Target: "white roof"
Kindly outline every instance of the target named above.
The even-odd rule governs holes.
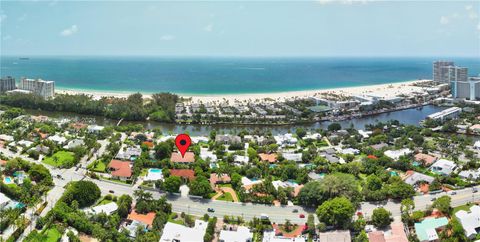
[[[220,231],[220,235],[219,237],[220,241],[229,242],[242,242],[251,241],[253,237],[253,233],[246,227],[242,226],[238,226],[237,231],[222,230]]]
[[[433,177],[417,172],[414,171],[414,172],[404,180],[404,182],[410,185],[414,185],[418,182],[420,181],[424,181],[428,183],[432,183],[434,181],[434,177]]]
[[[449,174],[456,168],[456,164],[452,161],[447,160],[443,159],[440,159],[431,166],[431,169],[434,171],[448,175]]]
[[[463,227],[465,231],[465,234],[468,238],[477,234],[476,229],[480,227],[480,206],[476,205],[470,208],[470,212],[469,212],[462,210],[458,211],[455,215],[459,220]]]
[[[191,141],[194,143],[204,142],[208,142],[209,140],[209,138],[205,136],[191,136]]]
[[[298,162],[302,161],[302,153],[282,153],[282,156],[287,160],[295,161]]]
[[[204,221],[200,220],[195,220],[195,226],[192,228],[177,224],[169,222],[164,227],[162,236],[161,237],[160,242],[186,241],[191,242],[202,242],[205,234],[208,223]]]
[[[64,137],[60,136],[56,134],[56,135],[48,137],[48,140],[50,140],[56,143],[62,143],[66,142],[67,139]]]
[[[249,162],[249,158],[248,156],[234,155],[234,162],[243,163],[247,163]]]
[[[146,181],[153,181],[162,180],[164,179],[163,176],[162,172],[152,172],[151,169],[149,169],[147,174],[144,179]]]
[[[0,194],[0,205],[3,205],[11,201],[12,200],[5,195],[6,194],[0,193]]]
[[[22,140],[18,142],[18,145],[21,145],[27,147],[31,146],[33,143],[33,142],[26,140]]]
[[[263,242],[304,242],[306,241],[305,238],[301,237],[293,238],[287,238],[279,236],[275,236],[275,232],[274,231],[270,231],[268,232],[264,232],[263,237]]]
[[[14,140],[14,137],[9,135],[1,134],[0,136],[0,140],[4,140],[5,141],[10,142]]]
[[[475,148],[480,148],[480,140],[478,141],[476,141],[474,145]]]
[[[106,204],[105,204],[93,207],[92,207],[90,212],[93,214],[98,214],[103,213],[101,212],[108,214],[106,215],[110,215],[118,209],[118,206],[116,202],[111,202]]]
[[[306,139],[313,139],[313,140],[317,139],[321,139],[322,135],[321,137],[321,134],[317,133],[313,133],[313,134],[308,133],[307,135],[303,137],[304,141]]]
[[[272,181],[272,184],[277,191],[279,187],[285,188],[289,187],[293,187],[294,188],[300,186],[297,184],[292,182],[288,182],[288,181],[285,182],[278,180],[274,181]]]
[[[90,125],[86,128],[90,131],[100,131],[104,129],[104,128],[103,126],[95,125]]]
[[[465,170],[460,172],[459,175],[461,177],[465,179],[471,179],[475,180],[479,178],[480,178],[480,167],[479,169],[475,171],[476,170]]]
[[[262,183],[262,180],[259,180],[253,181],[246,177],[242,177],[242,179],[241,180],[243,185],[246,186],[251,185],[258,184]]]
[[[341,149],[339,152],[343,154],[349,154],[353,155],[358,154],[361,152],[357,149],[351,148],[347,148],[345,149]]]
[[[402,156],[407,155],[412,153],[412,151],[410,149],[406,148],[398,150],[388,150],[384,152],[384,155],[392,159],[397,160]]]
[[[201,148],[200,152],[200,156],[203,160],[207,160],[209,157],[210,161],[215,162],[217,161],[217,156],[212,152],[214,151],[209,151],[208,148]]]

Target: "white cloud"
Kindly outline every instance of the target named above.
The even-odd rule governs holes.
[[[62,31],[60,33],[61,36],[70,36],[78,32],[78,28],[77,25],[72,25],[72,26],[66,29],[65,29]]]
[[[469,11],[473,9],[473,6],[472,5],[469,5],[465,6],[465,8],[468,12]]]
[[[208,25],[204,27],[204,30],[208,32],[212,32],[214,27],[213,23],[212,23],[208,24]]]
[[[173,35],[168,34],[166,35],[161,36],[160,40],[161,39],[163,41],[167,41],[174,40],[175,38],[175,36]]]
[[[445,16],[441,16],[440,20],[440,24],[445,25],[450,23],[450,21],[449,17]]]

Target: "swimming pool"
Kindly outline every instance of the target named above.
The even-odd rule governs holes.
[[[151,168],[150,170],[149,168],[149,172],[154,173],[161,173],[162,171],[162,169]]]
[[[10,184],[13,183],[12,178],[10,177],[5,177],[4,180],[5,185],[6,184]]]

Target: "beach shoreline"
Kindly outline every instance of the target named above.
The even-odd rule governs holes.
[[[387,97],[391,97],[401,95],[407,95],[413,92],[417,92],[422,90],[422,88],[411,84],[429,81],[431,80],[413,80],[411,81],[407,81],[383,84],[379,84],[360,86],[330,88],[299,91],[292,91],[265,93],[250,93],[228,94],[176,94],[185,99],[191,99],[192,102],[200,102],[204,103],[215,102],[239,102],[272,99],[278,101],[284,101],[290,99],[304,98],[329,93],[348,96],[359,95],[373,94]],[[56,88],[56,93],[61,94],[83,94],[90,95],[95,99],[99,99],[103,97],[113,97],[124,98],[136,92],[124,91],[83,90],[79,89],[65,88]],[[150,98],[152,94],[139,92],[146,98]]]

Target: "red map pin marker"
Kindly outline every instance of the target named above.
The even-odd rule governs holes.
[[[191,144],[191,139],[189,135],[185,134],[180,134],[176,136],[175,143],[183,158],[186,152]]]

